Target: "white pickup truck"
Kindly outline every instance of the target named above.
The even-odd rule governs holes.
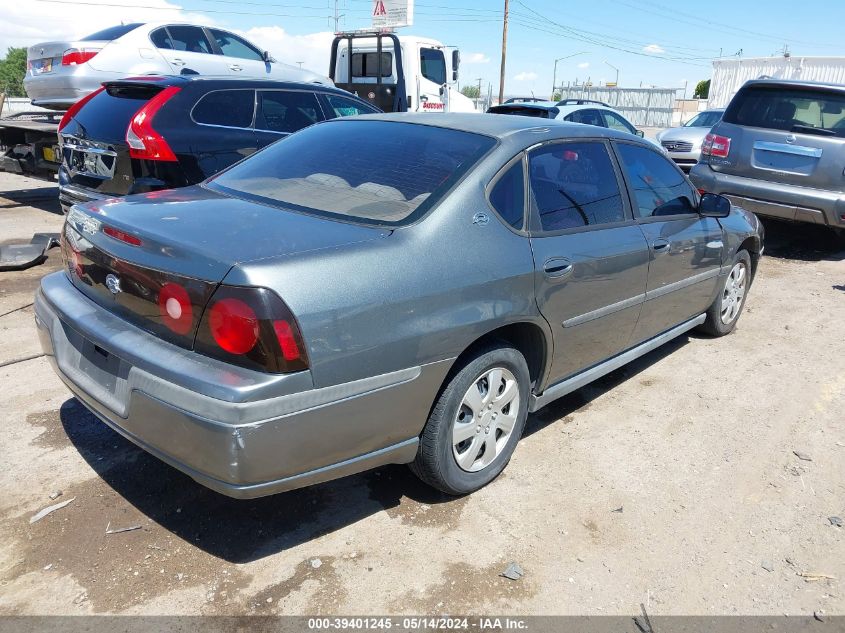
[[[416,36],[400,36],[389,32],[357,31],[337,34],[332,45],[329,75],[337,86],[352,92],[387,112],[417,111],[422,112],[476,112],[473,102],[457,89],[460,55],[459,51],[433,39]]]

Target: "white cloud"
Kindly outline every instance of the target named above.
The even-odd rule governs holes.
[[[282,28],[277,26],[268,26],[264,27],[255,27],[245,31],[237,31],[263,49],[268,50],[278,61],[297,66],[299,62],[303,62],[301,67],[323,75],[328,75],[330,59],[331,45],[334,36],[332,32],[321,32],[304,35],[291,35]]]
[[[185,11],[178,5],[166,0],[146,0],[145,8],[105,6],[99,4],[54,3],[49,4],[35,1],[19,2],[4,0],[0,11],[0,54],[5,54],[6,48],[12,46],[28,47],[40,42],[78,38],[121,23],[164,21],[176,20],[211,25],[220,24],[217,20],[208,16]],[[115,6],[114,0],[101,0]],[[86,0],[93,3],[98,0]]]
[[[591,65],[587,62],[583,62],[578,64],[578,68],[583,69],[585,69],[589,67]]]
[[[485,64],[490,62],[490,57],[482,53],[468,53],[463,56],[462,61],[463,63],[476,64]]]
[[[534,72],[522,72],[514,76],[514,80],[519,81],[533,81],[537,79],[538,75]]]
[[[657,44],[650,44],[642,48],[643,52],[650,54],[661,54],[665,52],[663,48]]]

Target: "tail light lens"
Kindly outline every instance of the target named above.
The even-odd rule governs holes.
[[[101,87],[73,104],[64,114],[58,126],[58,131],[61,132],[80,110],[86,104],[105,89],[102,85]]]
[[[131,121],[126,133],[126,141],[129,146],[130,157],[140,159],[164,161],[177,161],[176,156],[163,136],[156,131],[152,126],[153,119],[164,104],[181,90],[176,85],[165,88],[146,103],[135,115]]]
[[[61,64],[64,66],[77,65],[85,63],[97,55],[101,49],[80,49],[72,48],[64,51]]]
[[[220,286],[213,295],[202,317],[195,342],[195,351],[235,364],[259,371],[275,373],[286,373],[308,369],[307,355],[298,325],[288,307],[276,294],[265,288],[250,288],[230,286]]]
[[[725,158],[728,156],[730,150],[731,138],[710,133],[709,133],[708,132],[702,145],[701,154],[707,156]]]

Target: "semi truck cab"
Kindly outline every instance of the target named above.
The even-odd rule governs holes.
[[[400,36],[390,32],[357,32],[337,33],[332,45],[329,75],[338,87],[348,90],[387,112],[476,112],[473,101],[460,93],[457,86],[460,58],[459,49],[448,47],[434,39],[415,36]]]

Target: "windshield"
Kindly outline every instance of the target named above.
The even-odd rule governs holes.
[[[420,52],[421,74],[427,79],[437,84],[441,85],[446,83],[446,70],[445,59],[443,51],[439,49],[427,48],[421,48]]]
[[[807,88],[785,88],[781,86],[751,86],[740,90],[731,102],[723,118],[727,122],[739,125],[833,136],[845,137],[845,94],[834,90]]]
[[[685,124],[684,127],[701,127],[712,128],[722,118],[722,111],[706,111],[698,114]]]
[[[346,120],[314,125],[270,146],[209,181],[207,186],[235,196],[315,214],[381,225],[403,225],[414,221],[435,204],[496,142],[490,137],[456,130],[423,125],[372,120]]]
[[[80,41],[111,41],[119,38],[123,36],[142,25],[142,23],[132,23],[130,24],[120,25],[101,30],[80,39]]]

